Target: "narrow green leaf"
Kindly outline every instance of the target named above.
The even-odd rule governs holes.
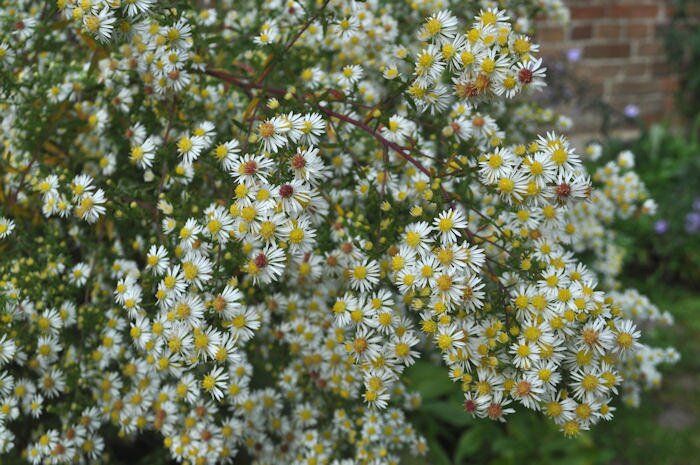
[[[460,465],[465,458],[472,456],[481,448],[484,439],[484,435],[482,433],[484,430],[478,427],[476,427],[468,430],[462,434],[457,444],[454,457],[454,465]]]

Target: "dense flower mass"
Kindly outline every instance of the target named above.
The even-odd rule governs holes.
[[[572,122],[526,101],[545,81],[545,69],[530,35],[536,13],[566,20],[566,9],[557,1],[382,2],[353,0],[204,2],[137,0],[59,0],[55,2],[0,1],[3,152],[0,227],[0,453],[21,454],[30,464],[98,463],[112,434],[131,439],[146,431],[158,432],[170,457],[185,464],[234,463],[239,452],[261,464],[398,464],[405,455],[425,454],[428,445],[405,414],[421,404],[402,374],[419,358],[438,361],[464,393],[464,414],[501,421],[517,409],[539,410],[570,436],[612,416],[616,394],[637,404],[641,388],[660,383],[659,364],[677,359],[675,350],[651,348],[642,342],[640,327],[673,321],[634,290],[622,290],[616,280],[623,254],[612,229],[616,220],[654,213],[654,204],[633,169],[635,156],[628,152],[588,173],[601,151],[594,145],[581,152],[559,132]]]

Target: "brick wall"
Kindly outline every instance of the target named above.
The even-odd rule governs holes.
[[[563,28],[543,21],[539,26],[539,38],[542,53],[548,66],[565,63],[566,72],[587,84],[587,100],[598,98],[621,113],[629,105],[635,105],[639,110],[639,116],[646,122],[656,121],[670,116],[673,106],[677,77],[665,59],[664,42],[664,28],[669,25],[670,9],[668,0],[565,0],[571,11],[571,23]],[[576,121],[574,131],[594,133],[600,130],[602,115],[580,105],[568,109]]]

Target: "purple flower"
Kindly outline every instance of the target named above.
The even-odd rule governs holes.
[[[639,116],[640,112],[639,107],[633,104],[628,104],[630,105],[625,106],[624,111],[625,116],[629,118],[635,118]]]
[[[580,48],[572,48],[567,51],[567,58],[569,62],[576,62],[580,60],[582,53]]]
[[[662,219],[657,221],[654,224],[654,230],[657,234],[661,235],[665,234],[668,230],[669,228],[669,224],[667,220]]]
[[[700,232],[700,212],[691,212],[686,215],[685,222],[685,228],[688,233],[693,234]]]

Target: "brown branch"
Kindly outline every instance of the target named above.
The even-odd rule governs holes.
[[[314,106],[327,116],[332,117],[361,129],[372,136],[385,147],[390,148],[412,164],[422,172],[430,177],[431,173],[429,169],[407,152],[404,148],[382,136],[380,132],[372,128],[365,123],[321,105]],[[286,95],[288,92],[283,89],[265,86],[259,82],[250,82],[237,77],[225,71],[217,69],[205,69],[205,74],[212,76],[225,81],[245,90],[256,89],[262,89],[266,92],[275,95]],[[303,102],[308,103],[302,99],[297,95]]]
[[[393,150],[429,177],[431,176],[430,170],[408,153],[400,145],[388,140],[380,134],[380,132],[375,130],[364,123],[348,116],[334,111],[324,106],[318,105],[317,108],[329,117],[334,117],[342,121],[350,124],[366,132],[371,135],[384,146]]]
[[[329,3],[329,0],[325,0],[323,4],[313,16],[311,16],[297,33],[285,46],[283,53],[283,57],[290,48],[298,41],[311,24],[311,23],[317,19]],[[274,59],[274,52],[268,59],[265,67],[259,77],[255,81],[256,84],[261,84],[273,68],[276,63]]]

